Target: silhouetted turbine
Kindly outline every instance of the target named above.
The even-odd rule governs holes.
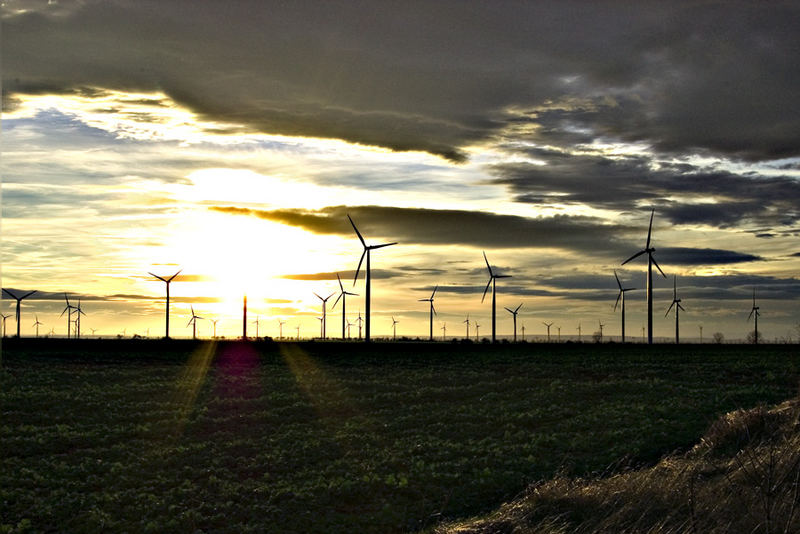
[[[35,321],[32,326],[34,326],[36,330],[35,335],[37,339],[39,336],[39,325],[40,325],[44,324],[42,323],[38,320],[38,315],[39,314],[35,315]]]
[[[614,308],[615,312],[621,300],[621,340],[623,344],[625,341],[625,292],[637,289],[635,288],[623,288],[615,270],[614,271],[614,275],[619,288],[619,292]]]
[[[443,341],[446,341],[446,321],[441,328],[443,332]]]
[[[674,283],[673,298],[672,302],[666,312],[664,317],[667,317],[671,309],[675,306],[675,318],[676,322],[675,327],[675,340],[676,344],[679,344],[679,310],[685,311],[680,303],[681,303],[681,299],[677,298],[676,274],[674,276]]]
[[[753,305],[750,313],[748,317],[748,321],[752,316],[754,319],[754,344],[758,344],[758,318],[760,315],[759,311],[760,307],[756,306],[755,288],[753,288]]]
[[[260,338],[259,337],[259,325],[260,323],[259,316],[257,316],[256,320],[251,323],[251,324],[255,324],[257,329],[256,332],[256,339]]]
[[[322,301],[322,315],[321,322],[322,320],[321,329],[321,338],[324,339],[326,338],[326,302],[336,293],[331,293],[328,297],[322,298],[321,296],[314,292],[314,295]]]
[[[648,340],[648,344],[652,344],[653,333],[652,312],[652,266],[655,265],[660,273],[666,278],[666,276],[658,265],[653,256],[653,252],[655,252],[655,248],[650,247],[652,227],[654,212],[653,208],[651,215],[646,244],[645,248],[621,263],[623,265],[643,254],[647,254],[648,258],[647,278],[646,285]]]
[[[605,325],[598,321],[599,325],[600,339],[600,343],[602,343],[603,339],[603,329]]]
[[[550,327],[551,327],[553,323],[547,323],[543,322],[542,324],[546,326],[547,330],[547,341],[549,344],[550,340]]]
[[[434,307],[434,297],[435,293],[438,288],[438,283],[434,289],[429,299],[419,299],[418,302],[429,302],[430,304],[429,317],[430,315],[430,328],[429,339],[433,342],[433,319],[435,314],[437,313]]]
[[[469,314],[468,314],[465,321],[462,322],[466,324],[466,339],[469,339],[469,324],[470,326]]]
[[[358,325],[358,339],[361,340],[362,338],[362,326],[363,320],[359,309],[357,320],[356,318],[356,322]]]
[[[162,281],[166,283],[166,301],[165,338],[169,338],[169,313],[170,309],[169,305],[170,299],[170,284],[177,275],[183,270],[181,269],[173,275],[167,278],[164,278],[155,274],[151,272],[147,273]]]
[[[345,291],[339,275],[337,272],[337,279],[340,289],[340,293],[335,302],[332,308],[334,308],[341,298],[343,304],[342,311],[342,339],[345,339],[346,314],[346,296],[349,295],[353,296],[357,296],[357,294]]]
[[[398,322],[400,321],[396,321],[392,315],[392,319],[393,337],[393,341],[396,341],[396,324],[400,323]]]
[[[196,339],[196,321],[199,319],[204,319],[201,317],[196,315],[193,309],[193,306],[191,306],[191,315],[192,315],[188,323],[187,322],[187,327],[191,324],[193,328],[193,339]]]
[[[475,324],[476,334],[476,341],[480,340],[479,339],[479,331],[480,325],[476,320]]]
[[[21,310],[21,301],[27,298],[36,293],[36,290],[31,291],[21,296],[17,296],[9,290],[5,288],[1,289],[15,300],[16,300],[16,311],[15,316],[17,328],[16,337],[19,338],[20,336]]]
[[[513,322],[514,330],[513,341],[516,342],[517,340],[517,326],[516,326],[518,310],[520,309],[523,304],[521,303],[516,309],[512,310],[510,308],[506,307],[505,308],[507,311],[513,315]]]
[[[213,325],[213,338],[215,338],[217,337],[216,332],[216,326],[219,320],[220,319],[212,319],[211,321]]]
[[[286,325],[286,322],[281,320],[279,320],[279,339],[283,339],[282,328],[285,323]]]
[[[71,335],[72,321],[71,314],[72,316],[72,311],[76,308],[70,304],[67,293],[64,294],[65,297],[66,305],[59,317],[62,317],[66,312],[68,316],[67,327],[67,339],[69,339]]]
[[[370,342],[370,323],[371,301],[371,274],[370,255],[371,251],[377,249],[397,244],[396,242],[377,245],[367,245],[364,239],[351,218],[348,213],[348,218],[360,241],[364,249],[357,268],[354,278],[354,286],[355,284],[364,258],[366,255],[366,291],[365,298],[366,306],[365,317],[366,321],[365,328],[365,341]]]
[[[484,291],[481,302],[483,303],[486,294],[490,286],[492,287],[492,343],[496,342],[496,279],[501,278],[508,278],[512,275],[498,275],[494,273],[487,259],[485,252],[483,254],[490,276],[490,278]]]
[[[2,337],[5,338],[6,336],[6,321],[10,316],[11,318],[11,314],[5,315],[7,314],[0,314],[2,318]]]
[[[87,315],[83,311],[81,307],[81,302],[79,297],[77,307],[74,308],[76,312],[76,321],[75,319],[76,327],[76,338],[80,340],[81,332],[80,326],[81,324],[81,315]]]

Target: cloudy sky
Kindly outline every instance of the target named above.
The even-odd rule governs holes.
[[[427,298],[437,283],[435,334],[464,335],[466,314],[490,333],[490,300],[480,301],[488,278],[482,250],[500,273],[514,276],[498,282],[498,334],[512,334],[511,316],[501,307],[518,307],[528,336],[544,334],[546,321],[561,327],[563,337],[592,334],[602,321],[605,334],[619,335],[614,268],[627,287],[644,288],[646,261],[619,264],[644,246],[652,208],[655,257],[669,278],[655,280],[655,337],[672,336],[675,320],[663,316],[672,298],[673,275],[686,311],[681,317],[684,338],[721,332],[729,339],[745,337],[754,287],[762,310],[760,328],[768,339],[798,335],[800,243],[800,8],[796,2],[253,2],[110,0],[2,1],[2,287],[40,292],[24,305],[22,332],[31,334],[35,312],[46,330],[64,335],[63,292],[82,299],[84,332],[163,335],[163,285],[146,273],[166,275],[184,269],[173,285],[172,334],[184,337],[191,304],[202,317],[218,319],[218,334],[239,334],[242,294],[262,335],[278,335],[278,320],[285,320],[284,333],[318,334],[319,299],[337,290],[336,273],[357,296],[347,299],[351,322],[363,308],[364,281],[352,282],[362,249],[346,218],[349,213],[369,243],[400,242],[373,254],[373,336],[390,334],[392,317],[399,321],[398,336],[427,334]],[[628,332],[640,337],[645,313],[644,290],[628,293]],[[328,333],[341,333],[340,304],[329,317]],[[200,321],[201,333],[210,334],[210,321]]]

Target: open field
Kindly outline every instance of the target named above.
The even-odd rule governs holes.
[[[796,346],[726,346],[512,345],[284,343],[215,343],[209,342],[4,340],[0,429],[0,509],[2,530],[120,531],[333,532],[397,532],[418,530],[448,519],[484,513],[523,491],[529,483],[557,474],[580,475],[601,472],[616,462],[653,463],[666,453],[693,445],[718,415],[736,408],[777,402],[797,393],[799,369]]]

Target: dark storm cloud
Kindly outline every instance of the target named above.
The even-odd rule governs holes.
[[[663,247],[658,249],[655,255],[660,265],[689,265],[693,266],[712,265],[720,265],[759,261],[764,259],[755,255],[726,250],[677,247]]]
[[[603,224],[601,220],[589,217],[572,217],[563,215],[535,218],[458,210],[440,210],[370,206],[347,207],[343,206],[326,207],[320,210],[280,209],[268,211],[234,207],[215,206],[209,209],[225,213],[253,216],[287,225],[299,227],[316,234],[336,234],[357,238],[346,216],[351,216],[368,244],[376,244],[380,241],[389,240],[409,244],[462,245],[490,248],[521,247],[553,248],[621,254],[635,246],[614,237],[629,229],[616,225]]]
[[[355,270],[349,271],[333,272],[327,272],[300,274],[288,274],[280,276],[280,278],[293,280],[314,281],[337,281],[337,273],[344,283],[350,281],[351,283],[355,275]],[[401,270],[372,269],[370,271],[372,279],[386,279],[405,275]],[[359,275],[359,279],[365,279],[365,271],[363,268]],[[344,289],[349,290],[347,284]]]
[[[584,2],[235,2],[161,2],[133,0],[19,4],[5,1],[2,36],[4,108],[9,109],[18,93],[130,91],[161,91],[204,118],[270,133],[338,138],[400,150],[423,150],[458,161],[464,158],[464,147],[528,125],[540,129],[533,135],[561,142],[609,137],[646,143],[663,152],[703,151],[758,160],[797,155],[800,142],[798,95],[800,82],[797,3],[685,2],[588,3]]]
[[[665,218],[675,224],[705,224],[722,228],[753,224],[790,227],[800,221],[800,181],[789,177],[744,175],[718,169],[703,169],[687,164],[660,164],[656,168],[649,157],[611,158],[599,155],[568,154],[557,150],[537,148],[514,149],[544,164],[522,162],[499,164],[490,167],[490,172],[496,176],[496,183],[508,185],[518,201],[539,204],[583,204],[606,209],[625,211],[638,204],[656,206],[658,219]]]

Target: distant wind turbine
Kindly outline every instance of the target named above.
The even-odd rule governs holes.
[[[552,322],[550,323],[543,322],[542,324],[546,326],[547,330],[547,341],[549,344],[550,340],[550,329],[553,324]]]
[[[676,275],[674,275],[674,283],[673,298],[672,302],[666,312],[665,315],[666,318],[674,305],[675,309],[675,343],[679,345],[679,311],[685,311],[681,304],[681,299],[677,298],[677,288]]]
[[[578,341],[580,344],[581,340],[582,332],[582,327],[580,322],[577,327],[578,335]]]
[[[476,320],[475,325],[476,337],[476,341],[479,341],[479,331],[480,325]]]
[[[517,340],[517,317],[518,311],[521,307],[523,304],[521,303],[516,309],[512,310],[510,308],[506,307],[505,308],[508,312],[512,314],[513,318],[513,341],[516,342]]]
[[[357,294],[346,291],[343,286],[342,282],[338,273],[337,274],[337,279],[340,289],[340,293],[332,307],[333,309],[339,301],[341,299],[343,305],[342,308],[342,339],[345,339],[345,327],[347,322],[346,317],[346,295],[357,296]]]
[[[352,327],[354,323],[352,323],[348,320],[346,321],[347,335],[347,339],[350,339],[351,337],[351,327]]]
[[[11,318],[11,314],[5,315],[7,314],[0,314],[1,317],[2,315],[2,337],[5,338],[6,336],[6,321],[10,316]]]
[[[702,345],[703,341],[703,325],[698,325],[700,333],[700,342]]]
[[[362,338],[362,326],[363,320],[359,309],[357,320],[356,318],[356,322],[358,325],[358,339],[361,340]]]
[[[624,261],[622,265],[627,263],[641,255],[647,254],[648,258],[648,262],[646,286],[647,310],[648,344],[652,344],[653,340],[652,303],[652,290],[653,286],[652,279],[652,267],[654,264],[665,279],[666,276],[652,256],[656,249],[650,246],[651,240],[652,225],[654,214],[654,209],[652,209],[646,244],[645,248]]]
[[[298,325],[297,327],[296,325],[297,337],[296,339],[299,341],[300,339],[300,325]]]
[[[367,245],[364,239],[351,218],[348,213],[348,218],[360,241],[364,249],[354,277],[354,286],[358,276],[361,265],[366,255],[366,266],[365,270],[366,286],[366,291],[365,300],[366,304],[365,319],[365,341],[370,342],[370,336],[371,288],[371,274],[370,255],[371,251],[377,249],[397,244],[396,242],[373,245]]]
[[[44,324],[42,323],[38,320],[38,315],[35,315],[35,321],[32,326],[33,326],[36,328],[36,332],[35,334],[37,339],[39,336],[39,325],[40,325]]]
[[[323,336],[324,322],[324,318],[322,317],[316,317],[316,319],[320,321],[320,338],[324,337]]]
[[[282,330],[283,325],[287,323],[285,322],[287,321],[279,320],[279,339],[283,339],[283,335]]]
[[[93,336],[94,336],[97,330],[96,328],[90,328],[91,331]]]
[[[561,327],[559,326],[557,326],[557,342],[560,343]]]
[[[148,272],[150,275],[166,283],[166,310],[165,317],[166,315],[165,326],[165,338],[169,338],[169,320],[170,304],[169,306],[170,298],[170,284],[182,271],[182,269],[177,272],[168,278],[164,278],[151,272]]]
[[[499,275],[494,273],[487,259],[485,252],[482,252],[489,272],[490,278],[484,291],[481,302],[483,303],[487,292],[490,286],[492,287],[492,343],[496,342],[496,279],[503,278],[508,278],[512,275]]]
[[[750,313],[748,317],[748,321],[752,316],[754,319],[754,344],[758,344],[758,318],[760,315],[759,308],[756,304],[755,288],[753,288],[753,305]]]
[[[81,331],[80,327],[81,323],[81,315],[87,315],[83,311],[81,307],[81,302],[79,297],[78,304],[75,308],[76,318],[75,322],[76,326],[76,338],[80,340]]]
[[[443,333],[443,341],[446,341],[446,322],[442,325],[441,329]]]
[[[251,323],[256,325],[256,339],[260,338],[259,337],[259,326],[260,322],[259,317],[257,314],[256,320]]]
[[[637,289],[635,288],[623,288],[615,270],[614,269],[614,274],[619,290],[616,302],[615,303],[614,310],[615,312],[621,301],[621,339],[622,343],[625,343],[625,336],[626,338],[625,329],[625,292]]]
[[[17,296],[9,290],[5,288],[1,289],[15,300],[16,300],[16,312],[15,316],[17,329],[16,336],[18,339],[20,336],[21,310],[21,301],[27,298],[36,293],[36,290],[30,291],[21,296]]]
[[[71,335],[72,325],[72,311],[77,308],[71,305],[66,292],[64,295],[65,297],[66,305],[59,317],[62,317],[66,312],[68,316],[67,327],[67,339],[69,339]]]
[[[525,342],[525,327],[524,322],[521,327],[522,335],[522,341]]]
[[[193,306],[191,306],[191,317],[188,323],[187,322],[187,327],[192,324],[193,332],[193,339],[196,339],[196,321],[199,319],[204,319],[201,317],[196,315],[193,309]]]
[[[469,327],[470,323],[469,314],[468,314],[465,321],[462,322],[466,324],[466,339],[469,339]]]
[[[603,341],[603,329],[605,326],[604,324],[599,321],[598,320],[599,325],[600,341],[601,344]]]
[[[434,305],[434,297],[435,293],[438,288],[438,285],[436,285],[429,299],[418,299],[419,302],[430,302],[429,311],[429,317],[430,315],[429,322],[430,328],[429,339],[433,342],[433,319],[436,312]]]
[[[326,302],[336,293],[332,293],[324,298],[314,292],[314,295],[322,301],[321,336],[322,339],[326,339]]]
[[[216,331],[216,327],[219,320],[220,319],[212,319],[211,321],[213,325],[213,337],[216,338],[217,336]]]
[[[396,341],[396,326],[399,322],[400,321],[396,321],[392,315],[392,319],[393,337],[393,341]]]

